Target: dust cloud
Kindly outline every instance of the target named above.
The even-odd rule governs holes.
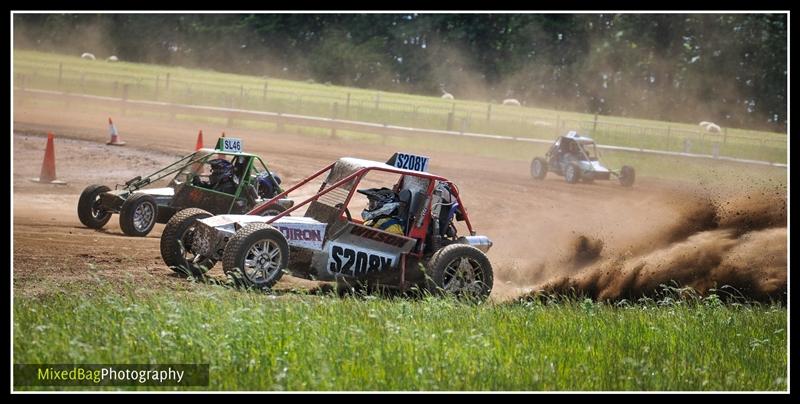
[[[576,236],[566,254],[555,261],[535,264],[528,269],[532,272],[545,271],[555,275],[544,281],[519,289],[519,278],[516,283],[517,291],[524,290],[514,297],[523,298],[542,293],[586,296],[601,301],[614,301],[622,299],[635,299],[656,294],[666,285],[688,286],[703,295],[726,286],[728,292],[747,299],[764,300],[785,300],[787,289],[788,249],[786,193],[777,192],[771,193],[761,190],[730,196],[707,194],[676,198],[675,217],[674,225],[659,229],[629,245],[606,246],[602,237]],[[507,283],[497,295],[502,298],[514,296],[513,289]],[[648,218],[641,218],[644,225]]]

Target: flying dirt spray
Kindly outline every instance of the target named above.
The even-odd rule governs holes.
[[[542,268],[557,273],[559,267],[570,275],[557,275],[537,285],[530,286],[521,298],[528,298],[537,294],[560,294],[586,296],[601,301],[629,300],[657,294],[666,286],[688,286],[703,295],[715,290],[741,298],[761,300],[785,300],[787,289],[787,209],[785,192],[768,193],[761,191],[730,198],[718,198],[707,195],[694,196],[676,207],[677,217],[674,226],[655,233],[651,237],[623,247],[606,248],[602,239],[577,235],[569,255],[553,264],[542,264]],[[557,268],[543,268],[549,265]]]

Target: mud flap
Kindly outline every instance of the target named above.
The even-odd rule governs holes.
[[[180,247],[180,253],[182,264],[177,266],[169,267],[172,269],[187,276],[193,276],[189,269],[190,267],[188,262],[185,257],[186,249],[185,249],[182,241],[178,239],[178,243]]]

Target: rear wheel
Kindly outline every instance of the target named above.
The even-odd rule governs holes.
[[[216,264],[216,260],[195,253],[192,248],[195,232],[195,227],[197,220],[214,216],[205,210],[194,208],[189,208],[177,212],[167,223],[161,237],[160,247],[162,259],[169,268],[176,272],[197,277],[201,276]]]
[[[633,185],[635,180],[635,171],[633,167],[629,166],[623,166],[620,171],[619,180],[621,185],[625,187],[629,187]]]
[[[262,289],[271,287],[282,277],[284,269],[288,266],[289,252],[288,242],[280,231],[270,225],[263,223],[255,223],[246,226],[238,231],[229,241],[223,254],[223,269],[226,274],[231,274],[236,282],[240,285]]]
[[[540,179],[538,180],[544,179],[547,173],[547,163],[543,158],[537,157],[532,160],[530,171],[531,169],[531,176],[535,179]]]
[[[441,249],[432,255],[428,262],[427,287],[431,293],[448,295],[471,300],[484,301],[490,294],[493,284],[493,273],[490,261],[484,253],[473,246],[462,244],[451,244]]]
[[[146,236],[153,228],[156,222],[157,212],[157,205],[155,199],[150,195],[142,193],[134,193],[124,202],[120,210],[119,219],[121,229],[126,235],[140,237]]]
[[[564,175],[567,183],[573,184],[578,182],[581,178],[581,172],[580,168],[577,163],[569,163],[565,169]]]
[[[113,214],[102,208],[100,201],[100,195],[111,190],[108,186],[94,184],[86,187],[80,196],[77,209],[79,218],[82,224],[90,228],[97,229],[101,229],[110,219]]]

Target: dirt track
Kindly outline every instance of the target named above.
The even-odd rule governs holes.
[[[693,242],[687,239],[700,233],[721,229],[732,230],[721,237],[735,241],[723,245],[711,263],[727,262],[727,274],[737,267],[769,266],[768,274],[749,281],[765,283],[753,288],[769,295],[786,290],[786,189],[784,184],[738,184],[728,189],[640,177],[632,189],[621,188],[617,182],[571,185],[553,176],[540,183],[530,179],[527,163],[460,155],[453,151],[405,150],[431,156],[430,171],[449,177],[458,184],[477,232],[490,236],[495,245],[489,255],[495,268],[496,279],[493,297],[500,301],[538,288],[569,285],[591,291],[598,286],[587,281],[588,273],[632,271],[628,266],[669,267],[670,260],[659,255],[658,264],[650,261],[654,253],[672,250],[676,244]],[[100,113],[19,108],[15,113],[14,160],[14,282],[16,290],[34,294],[48,282],[77,282],[93,277],[126,277],[172,288],[188,287],[186,280],[173,276],[160,260],[158,245],[163,224],[144,239],[123,237],[115,215],[102,232],[84,228],[77,219],[76,206],[80,191],[91,182],[112,185],[158,168],[193,149],[198,129],[203,128],[207,147],[221,131],[243,139],[247,150],[262,155],[289,185],[344,155],[385,161],[395,151],[388,146],[366,145],[315,136],[227,129],[207,124],[198,125],[125,117],[114,117],[119,132],[128,145],[121,148],[103,145],[107,139],[106,116]],[[26,179],[38,176],[46,140],[37,133],[56,132],[57,177],[70,183],[66,186],[32,184]],[[743,210],[752,220],[729,224],[721,207],[737,195],[745,195],[763,202],[760,210]],[[771,259],[759,261],[745,251],[753,247],[743,240],[753,238],[752,231],[772,230],[766,242]],[[692,273],[695,260],[678,250],[684,259],[683,271]],[[291,279],[282,282],[282,287],[307,287],[312,284]],[[620,298],[629,294],[621,293],[593,293],[599,297]],[[711,272],[699,271],[696,276],[705,277],[713,287]],[[653,268],[652,279],[670,278]],[[215,267],[211,272],[221,277],[221,268]]]

